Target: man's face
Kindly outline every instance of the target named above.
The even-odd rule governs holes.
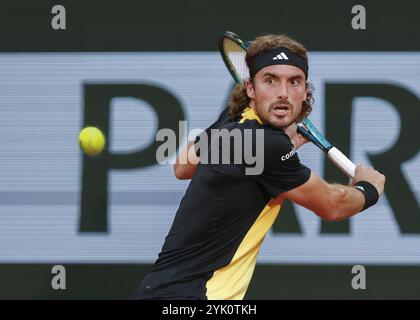
[[[251,99],[250,105],[265,124],[268,124],[276,128],[284,129],[296,121],[300,114],[302,109],[302,102],[306,100],[307,95],[306,90],[305,76],[303,71],[299,68],[289,65],[273,65],[264,68],[257,72],[254,78],[254,84],[247,82],[245,84],[249,98]]]

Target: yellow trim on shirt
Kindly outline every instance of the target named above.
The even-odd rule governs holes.
[[[207,298],[210,300],[242,300],[246,293],[254,271],[258,254],[262,243],[266,234],[272,226],[278,216],[280,209],[280,204],[271,204],[271,202],[265,206],[265,207],[245,236],[231,261],[227,266],[215,271],[212,277],[208,280],[206,285],[207,291]]]
[[[243,111],[241,115],[241,121],[240,119],[239,123],[244,123],[245,120],[257,120],[257,122],[261,125],[263,125],[263,122],[251,107],[246,107]]]

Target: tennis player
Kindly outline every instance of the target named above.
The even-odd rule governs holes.
[[[174,167],[176,177],[180,179],[192,179],[180,205],[157,260],[152,268],[143,279],[136,297],[142,299],[243,299],[253,274],[258,253],[265,236],[277,217],[282,203],[286,198],[313,211],[317,215],[328,222],[346,219],[374,205],[384,190],[385,176],[372,168],[362,165],[357,165],[355,177],[349,186],[328,183],[301,163],[295,150],[308,141],[296,132],[296,123],[311,112],[312,96],[308,81],[308,59],[306,49],[299,43],[284,35],[268,35],[256,38],[247,52],[246,61],[250,71],[250,81],[236,87],[232,92],[229,107],[203,134],[209,133],[211,129],[244,130],[264,130],[264,164],[262,173],[255,175],[246,175],[247,164],[198,163],[203,156],[201,150],[194,160],[187,155],[197,153],[201,138],[189,143],[186,149],[181,152]],[[210,141],[209,146],[217,141]]]

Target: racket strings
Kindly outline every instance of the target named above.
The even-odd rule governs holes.
[[[225,38],[223,42],[223,49],[229,63],[239,78],[243,81],[249,79],[249,72],[246,63],[245,59],[246,55],[246,51],[238,44],[231,39]]]

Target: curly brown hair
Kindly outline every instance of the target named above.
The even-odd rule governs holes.
[[[308,63],[308,59],[307,52],[304,46],[286,35],[263,35],[265,36],[260,36],[255,39],[247,51],[246,58],[246,62],[249,68],[255,57],[267,51],[280,47],[285,47],[291,51],[299,55]],[[229,98],[229,116],[232,118],[238,118],[242,112],[250,103],[250,99],[247,94],[244,84],[238,85],[233,88]],[[313,100],[312,87],[308,82],[306,83],[307,89],[307,99],[302,104],[302,111],[297,121],[301,121],[303,117],[309,115],[312,110]],[[254,79],[248,79],[253,83]]]

